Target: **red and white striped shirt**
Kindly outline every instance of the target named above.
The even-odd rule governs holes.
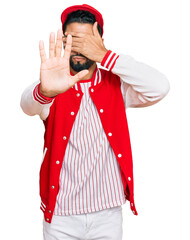
[[[103,128],[96,108],[89,94],[89,90],[88,90],[92,83],[91,79],[81,81],[73,87],[77,89],[79,86],[84,94],[81,103],[80,108],[75,120],[66,150],[62,167],[60,174],[59,185],[59,192],[57,196],[56,205],[54,211],[54,215],[67,215],[88,213],[124,204],[126,201],[124,196],[124,192],[119,163],[118,163],[110,144],[106,136]],[[94,85],[101,83],[101,72],[97,68],[94,83]]]

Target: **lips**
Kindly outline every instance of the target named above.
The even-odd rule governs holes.
[[[72,58],[74,59],[73,60],[79,61],[84,60],[86,59],[84,57],[80,57],[76,56]]]

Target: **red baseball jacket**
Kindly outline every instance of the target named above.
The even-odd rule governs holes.
[[[130,207],[135,216],[137,213],[134,201],[133,162],[128,124],[127,120],[125,102],[122,95],[121,86],[121,78],[125,80],[128,87],[129,96],[132,96],[132,92],[135,92],[135,97],[138,98],[139,106],[147,103],[151,105],[163,98],[167,93],[169,89],[169,85],[166,77],[149,66],[136,62],[128,56],[124,65],[128,63],[128,73],[132,74],[132,78],[129,77],[129,83],[133,77],[135,70],[138,77],[141,71],[142,73],[142,79],[134,79],[134,86],[127,82],[126,74],[122,78],[122,69],[124,66],[120,63],[116,64],[120,57],[109,50],[100,64],[111,71],[101,69],[102,79],[101,84],[89,87],[89,93],[97,109],[102,125],[119,164],[121,168],[121,175],[126,199],[130,202]],[[45,97],[39,92],[39,83],[33,90],[33,103],[26,103],[27,93],[22,94],[21,106],[24,112],[30,115],[35,115],[34,107],[29,107],[39,102],[40,105],[47,104],[51,104],[46,113],[47,117],[41,117],[45,126],[44,143],[44,156],[40,171],[40,185],[41,209],[44,213],[45,221],[51,223],[55,206],[57,195],[59,191],[59,177],[67,145],[74,122],[79,109],[83,93],[80,89],[76,90],[72,88],[63,93],[58,95],[54,99]],[[117,67],[121,69],[120,74],[113,74],[114,67],[117,73]],[[158,82],[163,87],[156,87],[152,85]],[[138,93],[138,83],[135,90],[135,82],[139,83],[139,87],[140,91]],[[143,77],[144,75],[149,76],[146,82]],[[155,75],[155,82],[150,78]],[[140,85],[141,81],[144,86]]]

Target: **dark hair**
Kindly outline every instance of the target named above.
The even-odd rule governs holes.
[[[63,25],[63,33],[65,33],[66,27],[69,24],[74,22],[81,23],[89,23],[93,25],[96,21],[95,16],[91,13],[88,11],[81,10],[77,10],[77,11],[72,12],[69,14],[68,15],[66,20],[64,24]],[[102,35],[102,29],[98,23],[97,25],[98,31],[100,35],[101,37]]]

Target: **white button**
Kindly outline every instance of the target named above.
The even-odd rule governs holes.
[[[131,206],[133,206],[133,203],[131,203]]]
[[[51,210],[49,210],[49,213],[51,213]]]
[[[100,109],[100,112],[103,113],[103,109]]]
[[[80,93],[77,93],[76,96],[79,97],[80,95]]]
[[[57,159],[56,164],[59,164],[61,162],[58,160]]]
[[[110,136],[112,136],[112,133],[110,132],[107,134]]]
[[[122,155],[123,154],[118,154],[119,159]]]
[[[56,187],[54,186],[50,187],[53,189]]]
[[[131,181],[131,177],[128,177],[128,180]]]
[[[74,112],[71,112],[71,115],[74,115]]]
[[[65,140],[68,138],[65,136],[62,138]]]
[[[94,92],[94,89],[92,87],[91,92]]]
[[[48,221],[49,221],[49,218],[45,219]]]
[[[132,212],[135,214],[135,211]]]

